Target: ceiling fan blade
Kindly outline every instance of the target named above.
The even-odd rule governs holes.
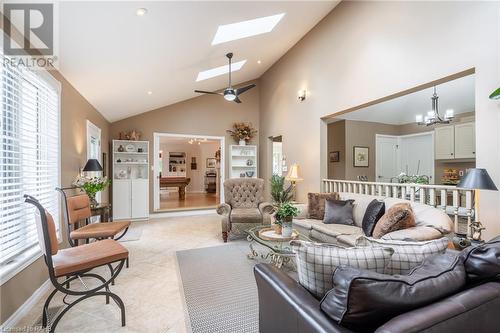
[[[242,103],[240,99],[237,97],[234,99],[234,102],[238,103]]]
[[[221,93],[214,92],[204,91],[198,90],[194,90],[194,92],[199,93],[207,94],[211,94],[222,95]]]
[[[240,88],[236,89],[236,95],[239,95],[245,92],[250,89],[254,88],[257,85],[255,84],[250,84],[250,85]]]

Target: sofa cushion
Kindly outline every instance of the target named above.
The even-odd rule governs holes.
[[[373,230],[375,226],[378,221],[385,213],[385,202],[373,199],[368,206],[363,217],[362,223],[362,227],[363,231],[366,236],[372,236]]]
[[[336,237],[336,241],[340,246],[351,247],[355,247],[357,243],[358,238],[362,237],[364,235],[361,233],[357,234],[343,235],[340,235]]]
[[[386,240],[396,240],[417,241],[423,241],[442,238],[443,237],[442,233],[435,229],[431,227],[421,226],[414,227],[401,230],[394,231],[384,235],[381,239]]]
[[[325,202],[325,213],[323,223],[328,224],[335,224],[354,225],[353,214],[353,204],[354,200],[345,200],[347,201],[339,200],[331,200],[327,199]]]
[[[293,221],[293,225],[294,227],[297,226],[302,228],[306,230],[312,230],[313,225],[323,225],[323,224],[322,220],[312,219],[304,218],[306,219],[294,219]]]
[[[324,293],[333,287],[331,277],[335,267],[342,265],[348,265],[354,267],[370,270],[382,273],[389,261],[394,251],[390,248],[374,247],[352,248],[344,248],[329,244],[325,244],[300,241],[290,241],[296,255],[298,275],[300,284],[304,286],[310,292],[318,298],[323,297]]]
[[[463,250],[460,255],[464,263],[467,275],[468,283],[475,284],[487,281],[500,279],[500,236],[498,236],[483,244],[469,247]]]
[[[308,193],[308,219],[314,219],[323,220],[324,216],[325,208],[325,200],[328,199],[338,200],[338,193]]]
[[[232,208],[230,215],[231,223],[262,223],[262,215],[258,208],[234,208],[233,210]]]
[[[339,267],[335,270],[332,283],[334,287],[325,296],[320,304],[322,311],[328,316],[341,325],[358,332],[372,332],[378,327],[392,318],[400,314],[429,304],[456,293],[464,287],[466,276],[462,261],[454,254],[447,253],[428,258],[419,266],[406,275],[389,276],[371,271],[366,271],[352,267]]]
[[[334,237],[341,235],[353,235],[351,234],[359,235],[363,235],[362,229],[356,226],[350,225],[336,224],[332,224],[316,223],[312,225],[312,229],[327,235]]]
[[[441,234],[445,234],[450,233],[453,229],[453,222],[449,216],[443,211],[432,206],[424,204],[417,202],[409,202],[411,201],[395,198],[387,198],[384,199],[386,210],[398,203],[407,202],[405,203],[410,203],[414,214],[415,222],[415,226],[426,226],[431,227],[441,232]]]
[[[376,224],[373,230],[372,237],[376,238],[380,238],[386,234],[394,231],[409,228],[415,226],[415,221],[412,209],[410,203],[399,203],[390,207],[385,213],[379,220]]]
[[[445,237],[439,239],[421,242],[393,240],[381,240],[362,236],[357,239],[356,246],[383,247],[393,248],[394,253],[386,269],[385,274],[407,274],[414,268],[421,264],[425,258],[438,254],[444,253],[447,248],[449,241],[449,239]]]

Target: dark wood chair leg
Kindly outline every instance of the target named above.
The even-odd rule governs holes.
[[[223,231],[222,234],[223,239],[224,243],[226,243],[228,238],[228,232]]]

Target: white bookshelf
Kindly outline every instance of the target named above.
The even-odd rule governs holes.
[[[254,178],[258,177],[258,149],[256,145],[230,145],[230,178],[242,178],[249,177]]]
[[[112,161],[113,217],[116,220],[133,219],[147,219],[149,216],[149,141],[116,140],[112,141]]]
[[[164,165],[164,174],[161,176],[168,177],[186,177],[187,167],[186,160],[187,156],[185,152],[167,152],[168,156],[166,165]]]

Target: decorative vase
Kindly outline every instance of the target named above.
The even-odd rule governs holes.
[[[291,237],[292,235],[293,230],[292,226],[292,222],[291,221],[287,221],[282,223],[282,236],[285,237]]]
[[[239,145],[242,146],[246,146],[246,140],[239,140]]]
[[[281,235],[282,233],[282,226],[279,224],[274,224],[273,227],[276,234]]]
[[[98,203],[96,199],[96,193],[87,193],[87,194],[89,198],[91,208],[94,208],[98,206]]]
[[[125,150],[125,148],[121,145],[120,144],[117,150],[119,152],[124,152]]]

